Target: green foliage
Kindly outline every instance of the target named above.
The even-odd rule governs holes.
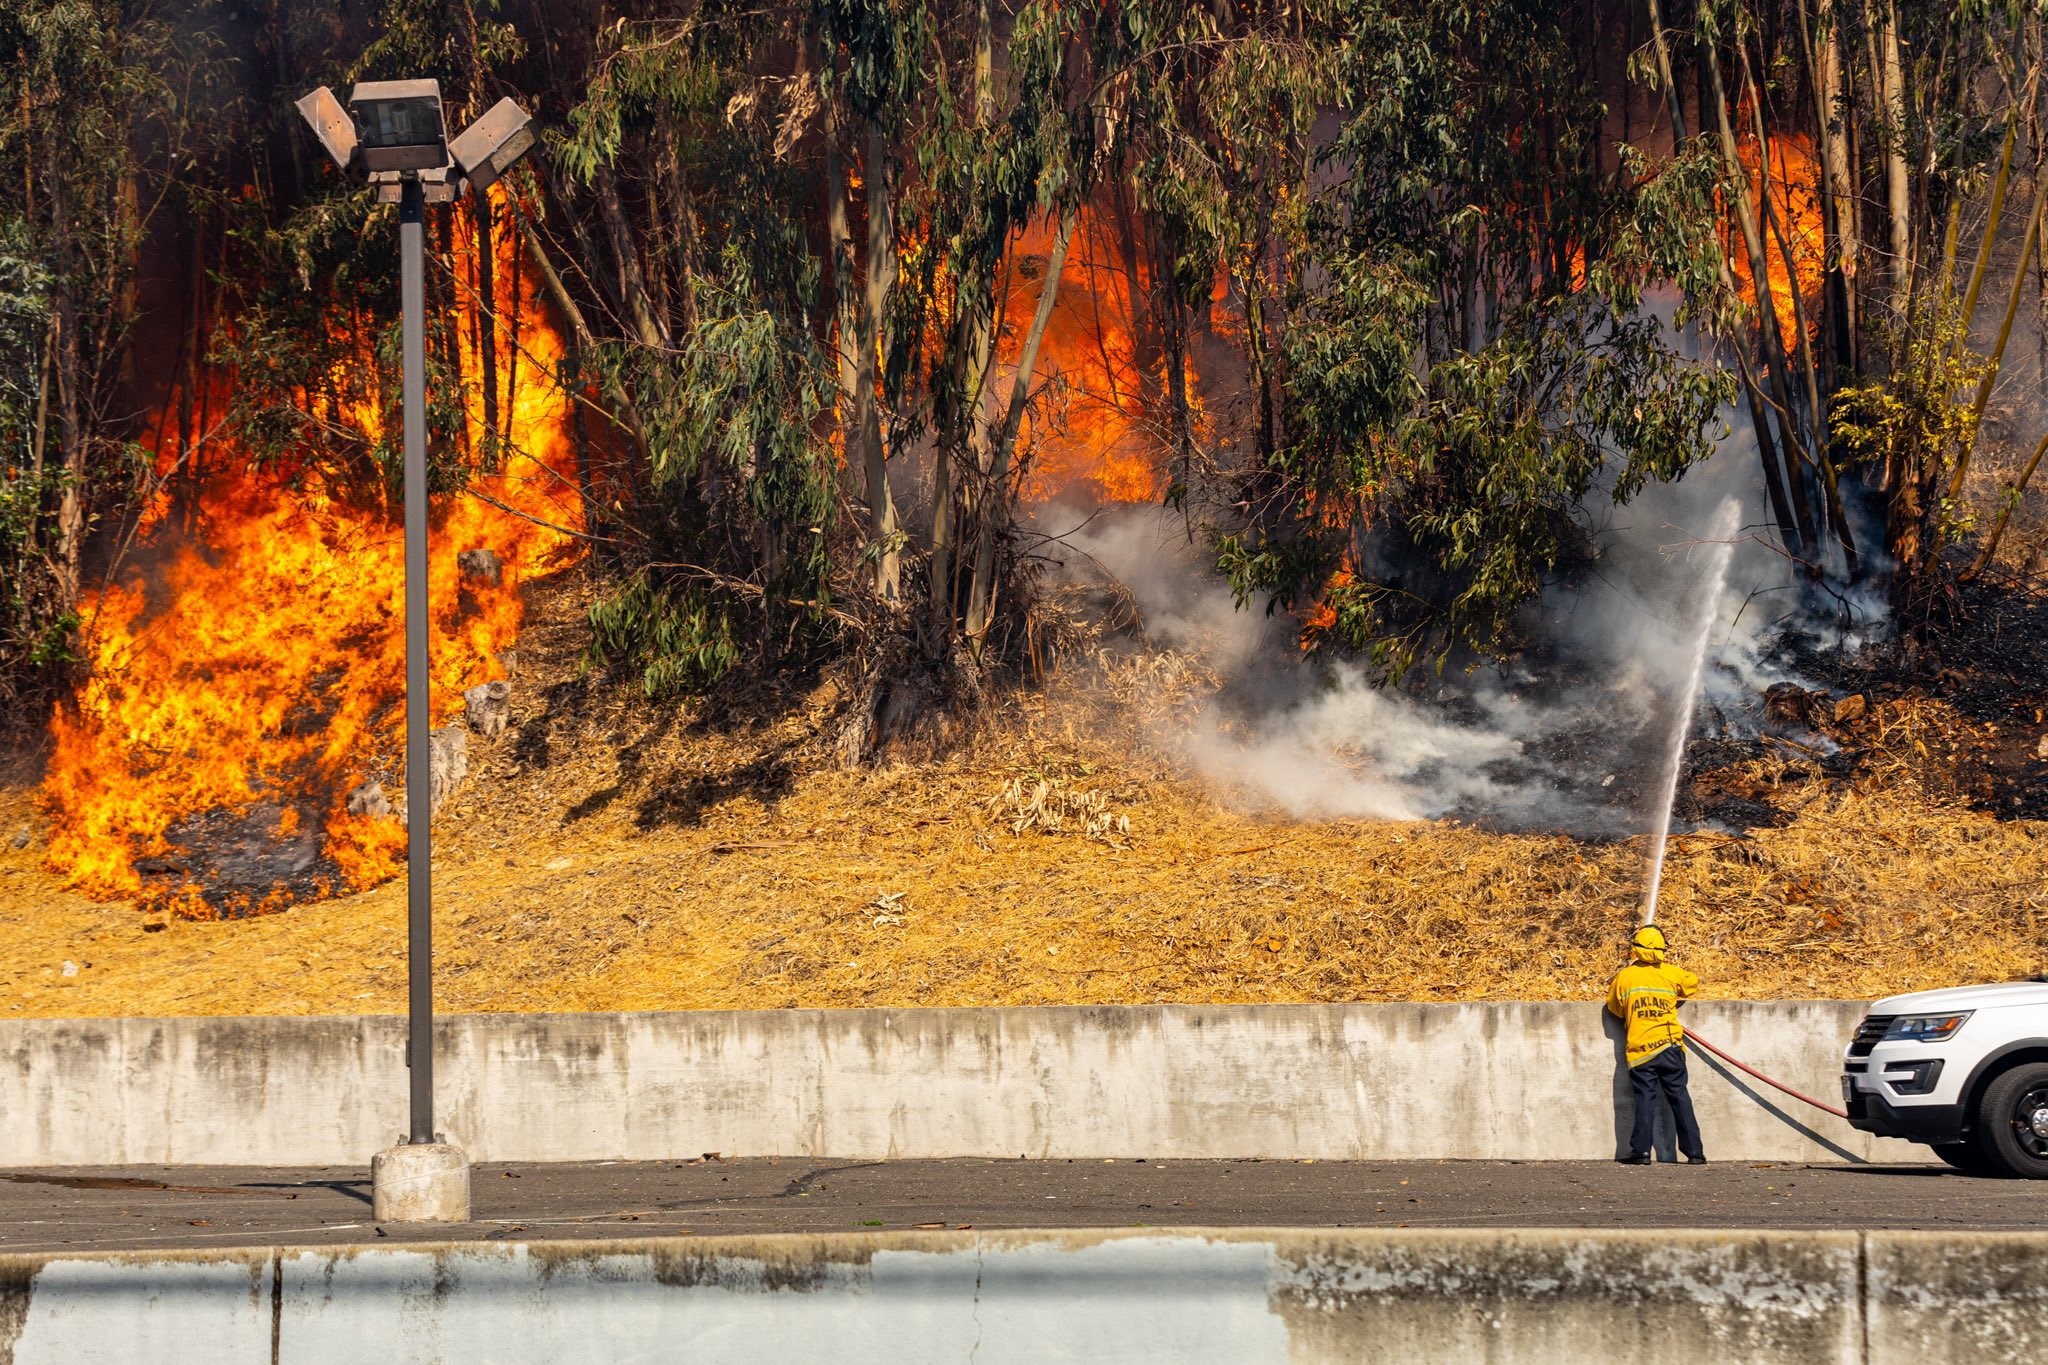
[[[592,661],[638,668],[646,695],[656,700],[701,689],[715,682],[739,661],[740,655],[728,609],[694,588],[655,581],[645,570],[625,580],[589,610],[593,636],[590,652]]]
[[[600,167],[613,164],[635,134],[666,121],[672,125],[716,112],[734,82],[723,61],[733,54],[729,35],[708,16],[702,30],[688,20],[620,21],[599,37],[602,47],[580,101],[569,112],[569,130],[551,135],[548,148],[557,164],[577,179],[588,183]]]
[[[71,661],[71,638],[79,619],[55,591],[51,564],[40,548],[38,531],[46,510],[60,495],[69,478],[62,466],[38,471],[10,460],[0,467],[0,698],[35,684],[35,675]]]
[[[1239,348],[1258,411],[1241,442],[1213,453],[1231,481],[1217,551],[1242,603],[1326,608],[1320,641],[1367,652],[1392,674],[1433,653],[1511,647],[1514,613],[1572,551],[1582,501],[1678,476],[1701,455],[1728,381],[1678,353],[1667,325],[1720,287],[1712,158],[1687,154],[1653,167],[1601,144],[1603,112],[1579,38],[1590,0],[1316,0],[1274,7],[1048,0],[817,0],[777,10],[735,0],[605,10],[507,0],[380,0],[355,19],[332,7],[275,5],[230,86],[211,77],[214,0],[17,0],[0,20],[0,184],[38,178],[34,207],[0,204],[0,451],[0,661],[63,662],[70,604],[48,596],[53,510],[71,490],[128,509],[140,484],[116,391],[148,205],[171,196],[206,243],[209,361],[224,380],[202,457],[300,462],[345,497],[391,499],[399,428],[393,212],[322,164],[289,111],[288,98],[317,82],[435,74],[456,120],[509,92],[541,116],[545,152],[498,228],[515,231],[559,304],[563,376],[578,395],[577,466],[598,564],[613,586],[591,611],[593,662],[636,671],[652,696],[706,688],[737,666],[813,656],[841,630],[898,631],[916,614],[932,659],[959,642],[942,570],[929,617],[867,600],[882,535],[870,533],[836,352],[867,288],[868,213],[887,184],[891,218],[872,238],[898,255],[881,327],[880,423],[891,458],[934,451],[956,475],[947,495],[906,503],[886,550],[916,559],[949,527],[955,574],[976,544],[1008,575],[1023,561],[1001,542],[1018,480],[988,442],[994,385],[1026,320],[998,313],[1004,263],[1026,231],[1116,209],[1158,306],[1187,324],[1221,281]],[[64,291],[90,327],[91,454],[76,471],[28,460],[55,295]],[[435,488],[456,487],[466,435],[440,263],[429,265],[429,426]],[[824,171],[834,169],[858,263],[841,268],[825,220]],[[44,181],[58,163],[75,168],[61,242]],[[1173,454],[1176,498],[1194,481],[1185,430]],[[1909,439],[1908,424],[1872,418],[1876,444]],[[991,594],[1013,611],[1029,584],[1003,580]]]
[[[274,225],[263,204],[238,199],[222,206],[230,242],[242,267],[218,284],[226,294],[225,317],[213,332],[209,361],[237,378],[228,396],[227,435],[248,457],[259,462],[306,458],[367,480],[377,479],[366,434],[338,414],[384,407],[386,365],[365,365],[359,337],[387,332],[395,323],[397,287],[396,229],[390,209],[378,210],[368,189],[352,187],[323,169],[321,190]]]
[[[678,364],[639,348],[607,345],[594,359],[635,396],[645,420],[650,462],[649,496],[638,522],[647,561],[591,612],[594,659],[638,668],[650,697],[707,687],[740,660],[737,625],[751,617],[777,652],[821,639],[830,595],[825,532],[833,515],[834,487],[829,454],[813,435],[830,399],[822,358],[807,336],[784,331],[771,311],[734,294],[706,290],[708,311]]]
[[[180,161],[216,147],[221,125],[231,123],[236,101],[220,89],[218,53],[204,0],[172,9],[117,0],[17,0],[0,10],[0,181],[9,187],[0,205],[0,714],[25,722],[37,709],[21,702],[46,698],[73,660],[77,597],[86,538],[105,511],[124,513],[139,471],[123,425],[134,396],[123,389],[130,336],[137,314],[137,268],[156,209],[181,195],[172,175]]]
[[[71,637],[79,621],[56,590],[52,564],[43,546],[43,523],[73,477],[64,465],[37,459],[39,447],[48,440],[45,395],[48,354],[48,277],[40,262],[24,253],[19,218],[0,225],[0,699],[31,683],[31,675],[71,661]]]
[[[1843,386],[1834,396],[1829,412],[1830,429],[1845,465],[1872,468],[1893,491],[1894,548],[1903,542],[1927,552],[1968,534],[1974,523],[1969,505],[1946,494],[1955,468],[1978,434],[1970,395],[1974,394],[1989,362],[1966,346],[1966,330],[1958,308],[1949,301],[1888,342],[1902,359],[1894,372]],[[1891,339],[1894,329],[1881,329],[1881,334]]]
[[[936,36],[935,17],[925,0],[815,0],[814,20],[820,40],[829,49],[844,50],[844,66],[825,71],[820,82],[827,97],[842,96],[856,117],[891,122],[904,115],[906,104],[918,96],[935,93],[928,83],[934,73],[925,65]],[[952,35],[957,39],[968,27],[963,21]]]
[[[1283,15],[1241,30],[1225,29],[1221,12],[1211,7],[1139,2],[1119,6],[1122,45],[1143,56],[1143,69],[1152,79],[1134,80],[1128,93],[1134,148],[1133,181],[1142,203],[1156,212],[1170,241],[1175,282],[1187,299],[1205,298],[1220,269],[1245,282],[1257,257],[1277,238],[1285,251],[1299,241],[1304,152],[1317,114],[1336,100],[1342,48],[1336,43],[1335,15],[1311,5],[1312,25],[1297,39]]]
[[[1719,278],[1709,162],[1689,156],[1645,180],[1637,163],[1602,173],[1591,138],[1601,112],[1550,5],[1354,0],[1337,11],[1343,126],[1323,159],[1332,184],[1311,194],[1279,348],[1285,381],[1284,438],[1247,480],[1251,524],[1221,539],[1220,561],[1243,602],[1263,593],[1269,610],[1323,604],[1316,642],[1363,650],[1388,675],[1462,650],[1511,650],[1514,618],[1578,542],[1578,510],[1596,488],[1623,502],[1649,481],[1673,479],[1710,452],[1714,414],[1733,394],[1728,376],[1681,353],[1666,322],[1644,307],[1645,291],[1662,283],[1693,290]]]
[[[51,312],[49,263],[38,250],[31,224],[18,214],[0,218],[0,453],[0,463],[23,478],[34,459],[37,436],[37,413],[44,391]],[[0,544],[11,544],[26,532],[27,526],[0,519]]]
[[[522,57],[527,47],[515,22],[498,16],[503,7],[497,0],[452,0],[448,3],[421,3],[417,0],[382,0],[377,7],[376,36],[347,68],[349,81],[410,79],[424,73],[436,73],[443,84],[443,98],[468,102],[472,117],[493,101],[482,91],[468,89],[473,73],[489,72]]]
[[[79,657],[76,651],[76,633],[82,623],[77,611],[63,611],[36,623],[26,651],[27,662],[31,668],[42,669],[69,665],[78,662]]]
[[[673,347],[652,347],[633,337],[599,340],[581,359],[598,390],[628,403],[645,464],[636,470],[616,550],[624,582],[592,610],[593,660],[638,669],[650,696],[706,688],[743,658],[745,640],[763,660],[805,652],[826,637],[831,593],[828,541],[837,513],[836,455],[826,439],[833,401],[831,374],[814,325],[822,264],[803,217],[812,180],[788,159],[790,119],[803,116],[805,95],[793,94],[778,127],[745,115],[759,94],[744,71],[762,34],[736,30],[721,6],[709,6],[695,20],[619,24],[605,35],[586,98],[570,113],[568,134],[550,142],[554,163],[580,184],[653,166],[666,178],[643,188],[691,217],[693,256],[677,240],[645,257],[657,278],[675,261],[688,272],[671,283]]]

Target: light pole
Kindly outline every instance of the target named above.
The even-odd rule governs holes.
[[[358,82],[345,109],[324,85],[301,99],[297,106],[342,174],[364,176],[382,201],[399,206],[401,274],[404,534],[406,653],[406,782],[408,910],[409,1126],[407,1142],[379,1152],[373,1160],[373,1206],[377,1221],[467,1221],[470,1209],[467,1155],[435,1134],[432,1025],[430,676],[428,637],[428,497],[426,464],[423,287],[423,223],[426,204],[451,202],[465,192],[481,194],[530,150],[535,139],[531,120],[511,99],[502,100],[450,144],[446,137],[437,80]]]

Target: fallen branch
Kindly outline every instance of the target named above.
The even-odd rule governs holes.
[[[589,541],[614,544],[622,543],[615,538],[574,530],[523,511],[473,487],[463,489],[465,494],[479,499],[510,515],[526,520],[536,525],[563,535]]]

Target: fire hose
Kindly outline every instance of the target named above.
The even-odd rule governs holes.
[[[1846,1120],[1848,1116],[1846,1111],[1824,1103],[1786,1085],[1746,1064],[1729,1054],[1688,1027],[1685,1031],[1686,1038],[1698,1044],[1722,1060],[1775,1089],[1812,1107]]]

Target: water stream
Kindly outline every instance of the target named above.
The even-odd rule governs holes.
[[[1740,505],[1732,498],[1722,503],[1703,549],[1704,559],[1689,674],[1677,702],[1661,799],[1657,807],[1648,850],[1649,872],[1641,923],[1655,923],[1675,794],[1704,675],[1707,654],[1719,612],[1740,515]]]

